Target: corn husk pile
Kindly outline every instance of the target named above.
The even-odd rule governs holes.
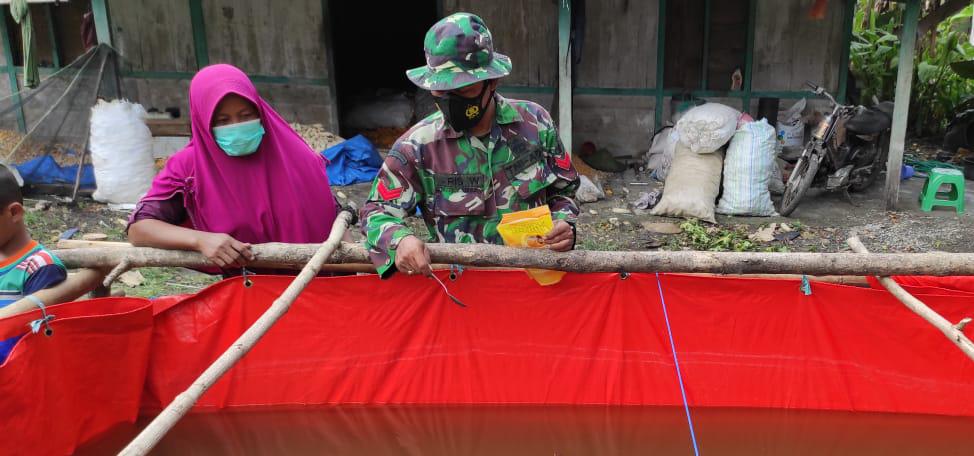
[[[344,139],[335,134],[325,130],[321,124],[306,124],[292,123],[291,127],[311,146],[313,150],[320,152],[332,146],[344,141]]]
[[[44,155],[51,155],[60,166],[77,164],[78,156],[75,152],[81,150],[81,145],[64,144],[38,143],[28,138],[6,162],[14,164],[20,164]],[[4,159],[23,137],[18,131],[0,129],[0,160]]]
[[[10,130],[0,130],[0,159],[6,157],[16,144],[21,140],[22,136],[19,132]],[[29,144],[25,144],[20,147],[25,148]]]
[[[361,134],[370,140],[370,141],[376,148],[383,149],[390,149],[402,134],[409,130],[407,128],[385,127],[381,127],[375,129],[362,131]]]

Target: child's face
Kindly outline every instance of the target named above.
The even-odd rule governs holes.
[[[23,229],[24,211],[22,204],[15,202],[3,207],[0,211],[0,245],[5,245],[17,234],[19,230]]]

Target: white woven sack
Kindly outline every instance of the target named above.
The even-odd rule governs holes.
[[[99,202],[119,204],[135,204],[150,188],[155,173],[154,161],[152,155],[152,135],[144,120],[146,113],[141,105],[123,100],[116,100],[109,102],[102,100],[92,107],[90,139],[90,146],[97,188],[92,197]]]
[[[744,124],[731,139],[724,162],[723,175],[723,193],[716,209],[717,213],[733,215],[777,216],[770,196],[769,183],[775,168],[775,150],[776,136],[775,128],[762,119]]]
[[[699,153],[711,153],[724,146],[735,133],[741,113],[735,109],[719,103],[707,103],[691,109],[678,121],[675,128],[679,136],[679,140],[694,152]]]

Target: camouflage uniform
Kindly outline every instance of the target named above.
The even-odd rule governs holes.
[[[396,249],[402,238],[414,233],[403,224],[403,219],[419,209],[430,233],[429,241],[456,243],[483,243],[504,244],[497,228],[503,214],[548,205],[554,218],[574,225],[579,210],[573,200],[579,181],[569,155],[560,143],[554,123],[543,107],[528,101],[510,100],[495,94],[495,121],[489,134],[480,138],[452,129],[441,112],[434,113],[410,129],[394,144],[375,181],[368,200],[361,211],[362,227],[371,259],[383,278],[393,272]],[[512,64],[507,57],[493,51],[490,33],[479,17],[464,12],[443,19],[431,28],[425,39],[427,66],[407,71],[407,76],[420,87],[430,90],[450,90],[509,74]]]

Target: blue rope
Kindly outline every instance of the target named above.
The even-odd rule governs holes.
[[[673,358],[681,394],[688,424],[694,452],[695,456],[699,456],[699,450],[686,394],[679,363],[672,332],[662,288],[660,276],[656,273],[657,284],[667,330]]]
[[[812,294],[811,286],[808,277],[803,273],[801,280],[800,290],[804,295],[808,296]]]
[[[33,333],[35,334],[39,332],[42,325],[45,329],[45,335],[50,336],[54,333],[50,326],[50,322],[56,317],[52,314],[48,314],[45,305],[40,299],[33,295],[27,295],[26,298],[31,301],[40,308],[42,314],[42,318],[34,320],[28,323],[28,325]]]

